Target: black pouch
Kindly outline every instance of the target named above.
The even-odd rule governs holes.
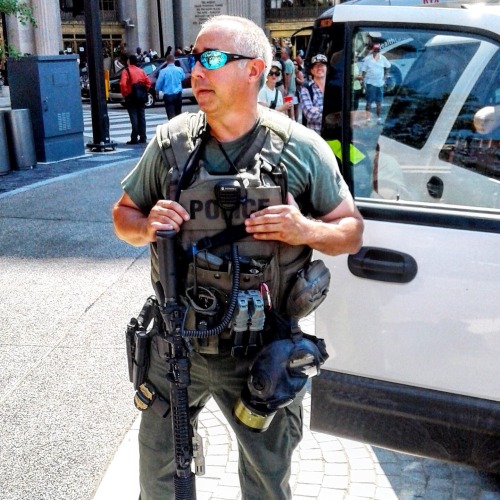
[[[132,318],[127,326],[126,333],[126,342],[129,378],[136,390],[146,380],[146,376],[149,368],[149,363],[151,339],[158,329],[158,305],[155,297],[149,297],[145,303],[138,317]],[[147,330],[152,322],[153,326]]]
[[[296,280],[291,289],[286,302],[286,314],[291,317],[296,318],[302,318],[310,314],[317,309],[325,299],[329,290],[330,281],[331,277],[330,272],[322,260],[316,260],[309,263],[297,272]]]

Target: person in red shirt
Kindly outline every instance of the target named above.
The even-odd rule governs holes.
[[[146,90],[150,88],[151,82],[149,78],[143,70],[137,66],[138,62],[136,54],[128,56],[126,68],[122,72],[120,82],[120,86],[121,92],[125,99],[126,106],[130,119],[132,128],[131,135],[131,140],[126,144],[133,144],[146,143],[147,139],[146,132],[145,104],[134,99],[132,92],[132,84],[139,83],[144,86]]]

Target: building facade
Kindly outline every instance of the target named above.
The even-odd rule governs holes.
[[[237,15],[249,18],[265,29],[271,40],[290,39],[297,31],[302,30],[294,40],[294,46],[297,50],[306,46],[310,31],[304,28],[311,26],[315,18],[332,4],[334,0],[306,0],[298,1],[266,0],[253,2],[248,0],[95,0],[99,5],[104,61],[112,69],[111,61],[121,52],[135,52],[137,47],[146,50],[152,49],[160,55],[164,54],[168,47],[189,47],[194,41],[202,23],[211,16],[221,14]],[[84,16],[61,11],[59,0],[26,0],[32,7],[38,26],[22,25],[15,16],[7,16],[3,18],[5,25],[1,31],[9,46],[24,54],[43,55],[55,55],[62,50],[85,56],[86,44]]]

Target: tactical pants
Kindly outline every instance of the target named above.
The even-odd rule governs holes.
[[[188,390],[193,427],[195,426],[197,416],[209,399],[213,397],[234,431],[238,441],[239,459],[239,477],[243,500],[282,499],[292,499],[289,483],[292,454],[302,438],[302,424],[303,420],[302,401],[305,389],[297,396],[292,404],[278,411],[266,432],[255,433],[236,423],[231,414],[234,404],[240,396],[248,375],[248,363],[232,358],[229,353],[214,355],[202,355],[194,352],[190,355],[191,363],[191,384]],[[141,500],[174,500],[173,478],[175,471],[175,463],[172,451],[173,447],[172,425],[170,415],[166,418],[159,417],[151,410],[147,410],[142,415],[139,435]],[[152,344],[151,365],[148,377],[162,395],[169,400],[169,384],[164,377],[167,369],[166,361],[159,359],[155,339]]]

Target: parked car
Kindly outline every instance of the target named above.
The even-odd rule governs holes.
[[[175,64],[181,67],[185,73],[185,77],[182,83],[182,95],[183,99],[187,99],[193,103],[196,103],[196,100],[193,94],[191,84],[191,71],[188,62],[188,56],[184,57],[176,57]],[[150,77],[152,81],[152,88],[155,86],[160,70],[167,65],[165,64],[163,67],[153,73]],[[157,93],[157,98],[160,99],[163,97]]]
[[[158,77],[161,70],[166,67],[167,63],[163,60],[153,61],[142,66],[141,66],[149,77],[151,81],[151,86],[149,90],[149,99],[145,107],[153,107],[161,98],[156,90],[155,85]],[[192,92],[191,83],[191,75],[187,57],[177,57],[175,63],[176,65],[181,67],[184,71],[185,77],[182,83],[183,89],[183,99],[188,99],[194,102],[196,102]],[[108,100],[113,103],[119,103],[124,104],[124,99],[120,90],[120,83],[121,71],[110,82],[110,88]],[[157,61],[161,61],[160,65]]]

